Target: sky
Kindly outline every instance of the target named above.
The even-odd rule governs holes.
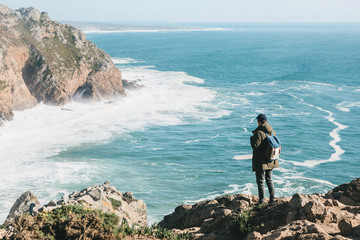
[[[56,1],[50,0],[0,0],[0,4],[3,4],[15,9],[32,6],[42,11],[47,11],[52,19],[60,21],[76,21],[109,22],[119,23],[124,22],[255,22],[287,22],[291,23],[296,22],[312,22],[316,23],[333,22],[360,22],[360,0],[99,0],[61,0]]]

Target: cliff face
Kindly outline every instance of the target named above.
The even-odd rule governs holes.
[[[98,99],[104,96],[123,93],[121,73],[114,65],[110,56],[90,42],[81,31],[69,25],[64,25],[51,20],[48,15],[33,8],[24,8],[14,11],[4,5],[0,5],[0,120],[10,120],[13,115],[13,110],[22,110],[34,106],[38,102],[57,105],[68,103],[76,95],[90,99]]]

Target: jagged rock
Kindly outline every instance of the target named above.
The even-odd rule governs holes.
[[[57,205],[55,201],[53,200],[51,200],[47,205],[47,206],[53,207]]]
[[[101,199],[102,197],[102,192],[101,190],[97,188],[95,188],[91,189],[88,193],[88,195],[89,195],[94,199],[92,200],[97,201]]]
[[[201,233],[204,238],[217,236],[216,240],[222,238],[227,239],[231,238],[230,233],[231,223],[235,215],[240,211],[240,207],[244,208],[249,206],[253,203],[257,201],[256,197],[243,194],[237,194],[235,195],[230,195],[217,198],[213,200],[204,201],[193,205],[184,204],[176,208],[174,213],[171,214],[164,217],[164,220],[159,223],[160,226],[167,228],[174,228],[182,230],[186,232],[193,228],[198,228],[196,235]]]
[[[316,219],[322,219],[325,213],[325,207],[322,203],[322,202],[318,200],[319,201],[311,201],[306,204],[303,209],[305,213],[307,219],[311,221],[316,221]]]
[[[41,13],[33,8],[24,8],[14,11],[4,5],[0,5],[0,120],[11,120],[13,116],[13,110],[21,110],[35,106],[39,102],[58,105],[67,103],[74,98],[78,99],[100,99],[105,96],[123,94],[121,72],[115,67],[110,56],[90,42],[81,31],[69,25],[64,25],[51,20],[46,12]]]
[[[104,184],[99,186],[95,185],[84,189],[79,192],[75,192],[69,195],[68,199],[66,204],[71,205],[81,205],[87,208],[95,209],[100,210],[104,212],[112,212],[119,216],[121,220],[121,222],[125,220],[129,225],[137,224],[144,227],[147,223],[147,216],[146,207],[145,203],[141,200],[136,199],[131,192],[124,193],[118,192],[115,187],[111,186],[109,181],[105,181]],[[44,208],[45,210],[49,209],[53,209],[53,207],[45,204]],[[113,206],[113,202],[117,202],[118,206]]]
[[[340,230],[342,235],[347,236],[352,234],[353,230],[353,228],[352,221],[348,219],[343,219],[339,221],[338,226]]]
[[[346,183],[338,186],[326,194],[326,197],[332,199],[338,200],[340,202],[344,204],[358,206],[360,206],[360,178],[358,178],[353,180],[349,183]]]
[[[7,226],[8,225],[12,222],[14,218],[25,213],[29,213],[31,214],[37,210],[40,206],[40,203],[35,195],[33,195],[30,191],[26,191],[28,192],[23,193],[16,201],[12,207],[3,225]]]
[[[357,185],[360,179],[355,179],[349,184],[343,184],[326,194],[313,194],[309,195],[299,194],[295,194],[291,197],[283,198],[279,198],[276,204],[266,205],[262,208],[253,208],[253,214],[249,221],[253,232],[248,234],[247,239],[329,239],[333,240],[338,239],[349,239],[345,237],[351,234],[354,240],[360,235],[360,207],[353,204],[356,197]],[[191,239],[199,239],[216,236],[216,239],[235,239],[239,238],[237,231],[233,231],[230,227],[234,222],[234,217],[250,207],[251,209],[255,198],[252,196],[239,194],[220,197],[213,200],[208,200],[192,205],[182,205],[176,208],[174,213],[164,217],[164,220],[160,222],[160,225],[171,229],[176,229],[182,233],[191,232]],[[334,193],[338,193],[341,186],[341,194],[352,200],[350,205],[346,205],[342,202],[330,197]],[[196,231],[189,229],[196,228]],[[350,189],[355,192],[350,193]],[[243,239],[242,235],[239,239]]]
[[[321,240],[319,239],[327,240],[331,238],[331,236],[327,233],[318,225],[314,223],[310,222],[306,220],[298,220],[300,221],[295,221],[277,229],[270,232],[262,236],[262,240],[271,240],[292,239],[296,239]]]
[[[262,235],[258,232],[254,231],[249,234],[248,235],[246,239],[247,240],[262,240]]]
[[[35,203],[45,211],[50,211],[62,205],[82,205],[83,207],[102,211],[106,213],[114,213],[120,217],[120,223],[125,221],[130,225],[136,224],[142,226],[147,225],[147,217],[146,204],[141,200],[136,199],[131,192],[128,192],[123,195],[122,193],[117,191],[115,187],[111,186],[108,180],[104,184],[99,186],[95,185],[84,189],[79,192],[74,192],[68,196],[64,195],[56,204],[55,201],[50,201],[48,204],[41,207],[36,197],[29,192],[24,193],[16,202],[13,207],[6,222],[6,225],[10,224],[14,218],[14,217],[29,211],[30,205],[31,203]]]
[[[124,88],[127,89],[138,89],[143,87],[143,85],[138,84],[138,81],[130,81],[123,79],[122,82]]]

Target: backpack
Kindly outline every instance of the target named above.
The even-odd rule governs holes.
[[[271,135],[266,134],[268,143],[266,149],[266,156],[270,162],[273,161],[277,160],[279,158],[281,150],[281,143],[279,138],[278,137],[271,134]]]

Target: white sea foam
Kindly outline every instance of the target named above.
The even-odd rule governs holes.
[[[130,64],[137,63],[141,63],[144,61],[140,61],[130,58],[120,58],[114,57],[116,58],[112,58],[112,59],[115,65],[116,64]]]
[[[254,184],[252,183],[248,183],[241,185],[233,184],[229,185],[227,189],[221,192],[216,191],[208,193],[207,195],[202,198],[201,198],[194,200],[185,200],[184,202],[187,204],[193,204],[198,202],[203,201],[214,199],[221,196],[238,193],[250,194],[254,194],[255,190],[256,189]]]
[[[142,29],[138,28],[130,29],[132,28],[116,29],[103,29],[89,28],[83,30],[84,33],[89,34],[108,33],[106,34],[113,33],[136,33],[140,32],[149,33],[156,33],[177,32],[199,32],[218,31],[232,31],[235,29],[229,28],[159,28],[145,29],[147,28]]]
[[[81,184],[90,180],[89,177],[94,177],[102,167],[98,160],[87,159],[83,162],[80,158],[66,161],[58,161],[51,157],[70,147],[82,146],[107,141],[112,138],[128,132],[142,130],[149,126],[164,126],[182,124],[188,121],[205,121],[229,114],[231,112],[220,109],[214,101],[217,93],[204,87],[189,85],[184,82],[193,82],[200,83],[204,80],[189,76],[183,72],[164,72],[140,67],[122,68],[124,78],[130,80],[142,79],[141,83],[144,87],[136,91],[128,91],[126,97],[87,104],[77,102],[73,102],[61,107],[51,106],[40,104],[36,107],[28,110],[15,112],[14,120],[6,123],[0,130],[0,174],[2,183],[0,187],[0,219],[4,220],[11,206],[21,193],[31,189],[43,201],[48,201],[55,197],[59,191],[66,191],[61,188],[61,184]],[[67,111],[61,109],[72,109]]]
[[[199,142],[209,141],[218,137],[220,136],[218,135],[214,136],[213,136],[209,138],[205,139],[200,139],[190,140],[183,142],[186,144],[192,143]]]
[[[248,155],[250,154],[246,155],[237,155],[232,158],[235,160],[247,160],[252,159],[252,154]]]
[[[337,127],[332,130],[329,134],[329,135],[334,139],[329,142],[329,145],[336,151],[332,154],[331,154],[330,158],[322,160],[306,160],[303,162],[297,162],[293,161],[292,163],[295,165],[310,167],[313,167],[320,164],[328,162],[332,162],[337,161],[341,159],[340,156],[345,152],[337,143],[341,141],[340,134],[339,136],[339,131],[340,131],[348,127],[348,126],[343,125],[335,121],[334,114],[334,113],[328,110],[326,110],[318,106],[313,105],[305,102],[304,101],[303,99],[298,97],[291,93],[287,93],[291,96],[292,96],[297,99],[303,104],[319,110],[328,114],[325,118]]]
[[[311,115],[311,113],[309,112],[299,112],[297,113],[274,113],[270,114],[270,116],[275,117],[282,117],[297,116],[302,116]]]
[[[272,81],[270,82],[252,82],[247,84],[250,85],[267,85],[271,86],[276,84],[279,82],[277,81]]]
[[[351,110],[351,108],[359,108],[360,106],[360,102],[348,102],[344,101],[346,102],[342,102],[336,105],[336,107],[337,109],[342,111],[345,112],[350,112]]]
[[[294,176],[286,176],[286,179],[296,179],[307,180],[311,181],[325,185],[331,186],[332,187],[336,186],[336,185],[328,181],[320,179],[312,178],[311,178],[300,176],[292,175]]]
[[[245,92],[244,95],[253,96],[260,96],[265,95],[265,93],[257,92]]]

